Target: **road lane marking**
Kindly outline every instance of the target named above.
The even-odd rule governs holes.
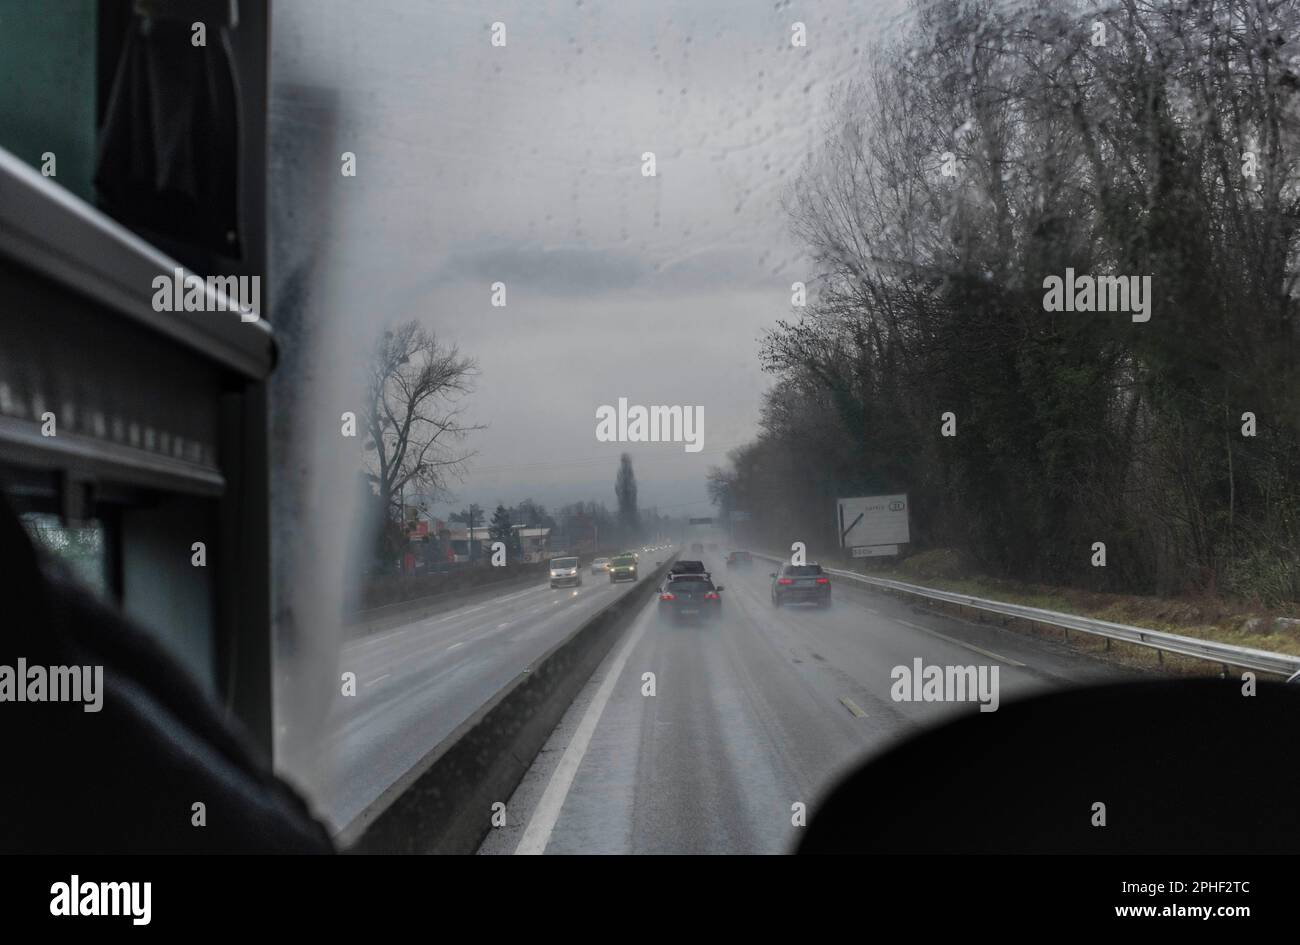
[[[432,620],[427,622],[434,623],[440,623],[451,619],[455,619],[462,616],[480,611],[487,608],[490,604],[483,604],[475,607],[457,610],[443,617]]]
[[[839,701],[847,708],[850,713],[856,717],[861,718],[867,717],[866,713],[850,699],[846,697],[841,697]]]
[[[373,650],[383,650],[406,645],[407,641],[400,639],[403,635],[413,631],[431,631],[434,625],[461,618],[493,607],[514,613],[518,608],[510,607],[501,608],[497,606],[501,603],[537,593],[538,587],[526,590],[473,607],[459,608],[441,616],[425,618],[416,622],[376,633],[375,635],[346,642],[344,647],[346,651],[366,654],[367,659]],[[441,641],[435,641],[430,645],[405,655],[406,658],[421,655],[432,650],[441,648]]]
[[[460,641],[448,647],[448,652],[464,645],[465,645],[465,641]]]
[[[896,622],[944,640],[955,645],[965,648],[992,659],[1017,667],[1026,667],[1025,663],[997,654],[961,640],[953,638],[933,630],[900,618]]]
[[[563,806],[598,723],[629,658],[651,621],[646,617],[624,643],[583,716],[550,779],[515,850],[515,855],[539,855],[544,853],[556,825]]]
[[[393,674],[389,673],[384,673],[383,675],[376,677],[369,682],[372,684],[376,683],[390,677]]]

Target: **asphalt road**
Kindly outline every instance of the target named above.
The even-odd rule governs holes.
[[[629,581],[611,585],[605,576],[584,573],[581,587],[550,589],[547,583],[505,592],[489,589],[460,603],[456,608],[416,622],[347,642],[339,658],[339,671],[356,673],[358,693],[353,697],[336,696],[317,755],[324,772],[314,801],[318,811],[337,831],[529,664],[601,608],[633,586]]]
[[[891,697],[892,669],[921,658],[925,664],[997,667],[1002,702],[1043,688],[1120,678],[1123,671],[1042,640],[932,614],[890,597],[835,584],[835,605],[825,612],[806,605],[773,608],[768,596],[770,565],[757,559],[749,572],[729,572],[718,559],[706,561],[723,587],[723,620],[702,626],[660,624],[653,598],[581,693],[507,805],[507,825],[493,830],[481,848],[482,853],[773,853],[788,851],[797,840],[794,804],[805,804],[811,812],[819,797],[847,767],[953,712],[978,712],[977,703],[896,702]],[[646,695],[647,674],[653,674],[654,695]]]

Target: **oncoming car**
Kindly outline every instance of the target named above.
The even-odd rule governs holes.
[[[637,556],[632,553],[625,553],[612,558],[608,569],[610,584],[622,580],[630,580],[635,581],[637,577]]]
[[[691,573],[687,574],[670,574],[660,589],[658,604],[658,614],[661,620],[679,621],[688,618],[697,618],[703,621],[717,619],[721,613],[721,586],[715,586],[708,574]]]
[[[610,560],[608,557],[597,557],[591,562],[590,569],[590,573],[594,575],[604,573],[609,570]]]
[[[579,562],[577,557],[559,557],[551,559],[549,563],[550,587],[555,588],[566,584],[576,586],[581,585],[582,579],[579,569]]]
[[[830,580],[818,563],[795,565],[787,563],[782,565],[779,572],[772,573],[771,599],[774,606],[779,607],[787,603],[813,602],[820,607],[829,607],[831,603],[831,587]]]

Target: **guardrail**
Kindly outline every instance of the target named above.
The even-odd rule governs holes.
[[[973,610],[1089,634],[1222,665],[1225,669],[1234,667],[1284,676],[1290,681],[1300,676],[1300,656],[1260,650],[1048,610],[982,598],[834,568],[823,568],[831,575],[889,591],[946,603]],[[756,557],[780,563],[787,559],[758,552],[750,552]]]

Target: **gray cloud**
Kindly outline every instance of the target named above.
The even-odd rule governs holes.
[[[512,289],[516,287],[554,296],[578,296],[630,290],[642,281],[650,270],[642,260],[624,253],[587,247],[563,247],[549,248],[532,245],[514,245],[451,252],[441,267],[436,282],[478,282],[486,285],[496,281],[503,281]]]

